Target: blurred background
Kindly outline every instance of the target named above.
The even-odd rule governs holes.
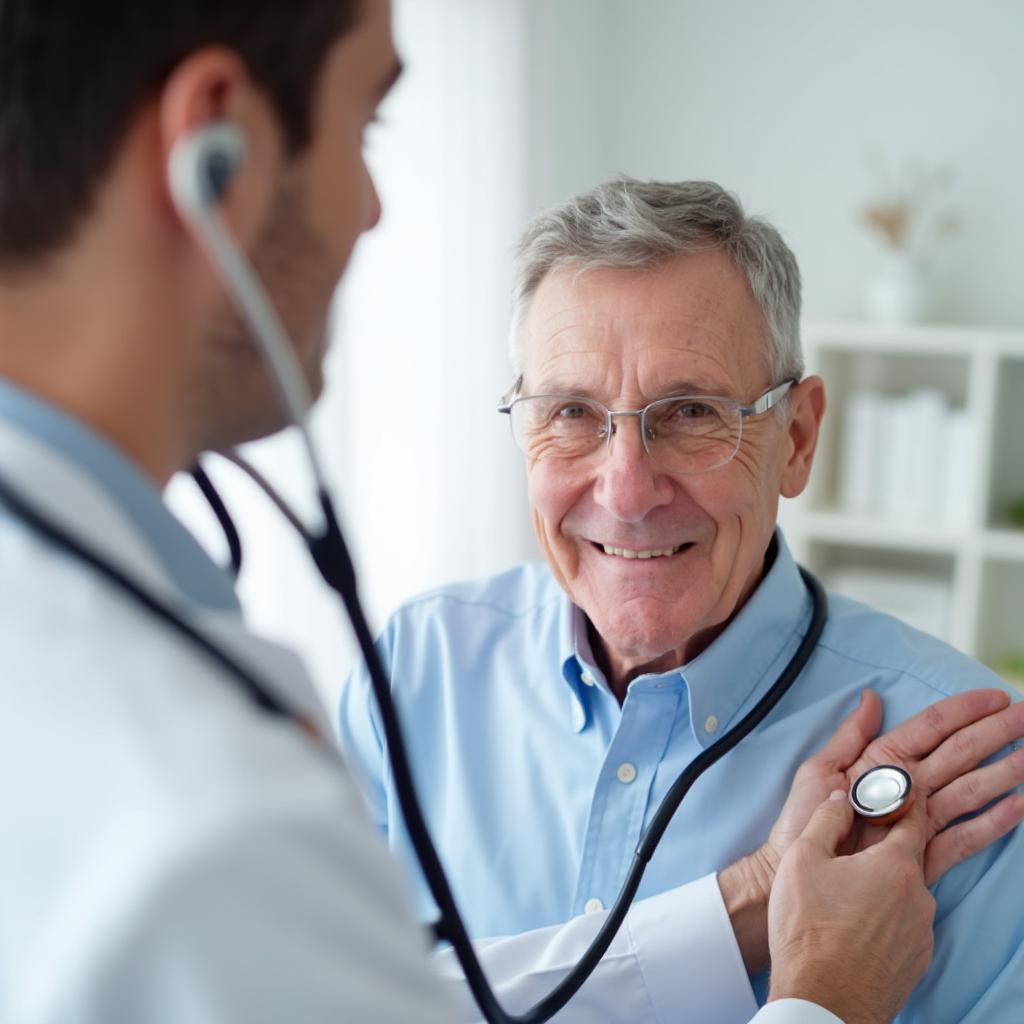
[[[384,204],[384,221],[362,243],[336,302],[327,389],[314,423],[344,513],[374,628],[404,598],[449,580],[484,574],[536,555],[520,464],[495,401],[512,382],[506,354],[511,249],[530,214],[620,172],[641,178],[717,180],[781,229],[803,268],[808,365],[825,376],[831,400],[827,426],[811,492],[782,511],[785,528],[797,553],[836,586],[936,632],[1015,679],[1024,669],[1024,239],[1023,5],[1013,0],[865,0],[855,5],[815,0],[395,0],[396,37],[408,69],[370,136],[369,157]],[[248,557],[239,587],[253,627],[299,646],[329,704],[354,656],[346,624],[276,515],[229,466],[212,465],[240,521]],[[300,505],[307,479],[298,448],[287,435],[251,447],[248,453]],[[214,549],[219,541],[185,485],[174,484],[172,500]]]

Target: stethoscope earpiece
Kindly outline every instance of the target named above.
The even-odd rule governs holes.
[[[246,156],[246,141],[241,129],[234,123],[221,121],[211,123],[181,138],[172,149],[168,169],[169,184],[175,204],[181,214],[191,221],[198,215],[209,213],[221,200],[231,179],[241,165]]]

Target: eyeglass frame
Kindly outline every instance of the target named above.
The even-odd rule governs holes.
[[[547,393],[536,395],[520,395],[519,391],[525,376],[521,374],[509,390],[500,397],[496,412],[510,416],[510,425],[512,408],[518,401],[540,398],[561,398],[585,402],[603,409],[606,415],[606,443],[609,448],[615,431],[614,416],[638,416],[641,429],[641,439],[646,453],[654,458],[642,429],[647,411],[653,406],[669,400],[724,401],[735,404],[740,424],[740,428],[735,449],[725,461],[700,472],[714,470],[730,463],[740,448],[743,432],[743,422],[748,418],[765,414],[781,402],[799,381],[793,377],[768,389],[750,404],[744,405],[729,396],[695,395],[684,394],[664,396],[649,403],[640,409],[624,410],[612,410],[599,400],[579,395],[554,393]]]

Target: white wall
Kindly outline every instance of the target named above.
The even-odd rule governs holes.
[[[506,567],[533,551],[522,464],[505,418],[496,413],[497,398],[512,384],[507,348],[511,248],[525,214],[522,9],[519,5],[461,0],[395,0],[396,37],[407,71],[382,110],[382,124],[371,131],[369,154],[385,212],[380,226],[361,241],[338,297],[325,391],[312,422],[358,569],[372,629],[378,629],[396,605],[417,592],[456,578],[479,576]],[[250,622],[257,631],[284,640],[302,652],[329,707],[354,657],[354,646],[335,597],[325,590],[302,547],[277,513],[240,474],[214,460],[211,469],[238,520],[247,554],[238,587]],[[309,506],[310,476],[295,437],[286,434],[248,447],[247,454],[299,509]],[[223,546],[189,483],[174,487],[175,505],[213,550]]]
[[[1011,0],[863,0],[855,4],[812,0],[529,0],[531,47],[531,136],[530,201],[533,208],[563,197],[618,171],[650,178],[711,178],[737,192],[750,210],[770,216],[794,247],[805,276],[805,309],[809,317],[854,317],[860,313],[862,286],[873,270],[880,249],[856,213],[873,188],[866,154],[874,148],[896,164],[912,158],[952,167],[957,177],[951,195],[964,227],[935,250],[932,266],[935,320],[1013,326],[1024,324],[1024,116],[1024,4]]]

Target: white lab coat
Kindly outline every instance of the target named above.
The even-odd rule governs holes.
[[[0,1020],[7,1024],[224,1024],[450,1021],[454,1001],[460,1020],[478,1017],[450,956],[440,958],[449,998],[430,967],[424,936],[408,915],[401,883],[345,769],[331,749],[312,741],[293,724],[261,711],[215,664],[83,565],[43,541],[0,506],[0,808],[4,830],[0,849]],[[0,421],[0,473],[44,510],[180,610],[308,714],[319,705],[295,655],[248,633],[236,613],[213,613],[188,603],[165,574],[137,528],[90,478],[47,446]],[[684,971],[682,984],[651,996],[644,970],[669,952],[644,949],[642,920],[636,919],[560,1021],[639,1020],[659,1002],[676,1012],[656,1019],[722,1024],[740,1019],[731,1000],[712,999],[722,1013],[694,1009],[707,1006]],[[485,962],[503,996],[519,1006],[548,989],[589,938],[593,923],[579,922],[485,946]],[[805,1003],[776,1003],[756,1016],[757,1024],[828,1024],[837,1018]],[[709,906],[707,882],[677,891],[672,905],[682,931],[696,923],[687,911]]]

